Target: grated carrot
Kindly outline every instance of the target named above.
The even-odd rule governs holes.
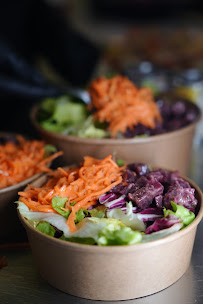
[[[40,188],[34,188],[33,186],[29,185],[28,189],[23,192],[19,192],[20,200],[32,211],[53,212],[57,212],[52,208],[52,197],[67,197],[67,201],[63,210],[70,210],[71,212],[67,220],[67,224],[71,232],[74,232],[77,228],[75,222],[76,216],[76,212],[81,209],[86,209],[86,210],[92,206],[96,205],[98,197],[111,189],[122,181],[122,173],[123,167],[121,168],[112,160],[112,156],[110,155],[103,160],[99,160],[89,156],[84,156],[84,161],[81,167],[64,169],[59,167],[52,175],[45,185]],[[74,201],[75,205],[71,205]]]
[[[159,110],[153,98],[153,94],[150,88],[138,88],[126,77],[119,75],[115,76],[115,77],[108,79],[104,77],[100,77],[92,81],[88,86],[87,90],[89,91],[91,98],[91,103],[88,109],[95,109],[94,118],[99,120],[101,122],[105,121],[109,123],[109,128],[112,137],[115,137],[118,132],[126,132],[127,128],[133,129],[132,128],[139,123],[151,128],[155,128],[155,122],[162,120]]]
[[[44,158],[45,152],[45,144],[43,141],[35,140],[27,140],[21,136],[17,135],[18,145],[12,142],[8,142],[4,145],[0,145],[0,189],[7,187],[20,182],[32,176],[37,173],[44,172],[48,172],[52,170],[47,167],[47,163],[51,161],[62,154],[62,151],[57,152],[52,155],[48,157]]]

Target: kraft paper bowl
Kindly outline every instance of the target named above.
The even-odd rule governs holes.
[[[36,119],[39,105],[34,106],[31,111],[31,119],[32,123],[40,137],[46,141],[56,146],[60,150],[64,151],[64,155],[61,159],[61,165],[65,165],[75,163],[80,163],[83,159],[83,155],[89,155],[96,158],[102,159],[107,155],[112,154],[117,159],[124,159],[128,162],[143,162],[155,167],[163,167],[172,170],[179,170],[181,174],[188,175],[190,164],[191,154],[193,142],[193,138],[195,133],[195,128],[201,116],[201,111],[194,103],[184,101],[197,111],[197,117],[195,121],[189,125],[180,129],[159,135],[156,135],[143,138],[123,139],[98,139],[82,138],[60,134],[48,131],[42,128]]]
[[[5,188],[0,189],[0,243],[14,242],[23,241],[27,239],[27,237],[23,227],[18,218],[16,210],[16,206],[14,203],[18,198],[18,192],[24,189],[26,185],[31,183],[42,175],[44,173],[38,173],[18,183]],[[0,132],[0,139],[4,138],[9,141],[10,140],[15,141],[16,135],[15,133]],[[52,163],[48,163],[47,166],[49,167]]]
[[[93,245],[87,245],[68,242],[53,238],[42,233],[33,228],[23,216],[19,213],[19,217],[26,230],[31,247],[34,261],[42,277],[52,286],[66,293],[83,298],[98,300],[123,300],[137,298],[153,294],[168,287],[177,281],[185,272],[189,266],[197,227],[203,215],[203,200],[201,190],[189,179],[185,178],[196,191],[196,197],[198,201],[197,215],[194,221],[184,229],[164,238],[146,243],[124,246],[106,246],[102,247]],[[34,182],[35,187],[41,187],[44,183],[46,179],[44,175]]]

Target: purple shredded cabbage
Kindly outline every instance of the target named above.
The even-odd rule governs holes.
[[[136,207],[132,207],[132,211],[133,213],[137,213],[138,212],[138,208]],[[122,207],[121,210],[126,213],[127,209],[126,205],[125,207]]]
[[[113,193],[109,193],[111,194],[105,194],[101,196],[100,195],[99,201],[100,203],[105,205],[108,209],[119,208],[124,207],[126,205],[125,196],[119,196]]]
[[[106,193],[102,195],[99,197],[99,200],[100,204],[104,204],[108,202],[110,202],[118,198],[119,196],[113,193]]]
[[[173,225],[182,221],[181,219],[177,217],[172,214],[170,214],[166,217],[156,219],[152,225],[148,226],[145,232],[147,234],[148,234],[159,231],[160,230],[169,228]]]
[[[154,221],[158,218],[163,216],[163,211],[159,209],[155,208],[148,208],[138,213],[139,220],[140,218],[143,222]]]

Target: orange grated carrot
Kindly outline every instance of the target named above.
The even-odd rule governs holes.
[[[45,153],[45,144],[43,141],[35,140],[27,140],[21,136],[17,135],[18,145],[12,142],[8,142],[0,147],[0,189],[7,187],[20,182],[38,173],[45,172],[49,172],[52,170],[47,167],[47,163],[51,161],[62,154],[61,150],[57,152],[48,157],[44,157]]]
[[[20,198],[19,200],[23,202],[32,211],[56,212],[52,206],[52,197],[65,197],[68,199],[63,210],[70,210],[71,212],[67,220],[67,225],[69,226],[70,232],[74,232],[77,228],[75,222],[76,216],[76,212],[81,209],[87,209],[95,205],[99,196],[105,193],[122,181],[122,171],[124,167],[120,168],[112,159],[111,155],[102,160],[99,160],[89,156],[85,156],[83,164],[79,168],[63,169],[59,168],[46,183],[45,185],[40,188],[28,187],[27,190],[19,192]],[[74,202],[74,205],[70,205]]]
[[[104,77],[100,77],[92,81],[88,86],[87,90],[89,91],[91,98],[91,104],[89,105],[89,109],[95,109],[94,118],[99,120],[101,122],[105,121],[109,123],[109,128],[112,137],[115,137],[118,132],[126,132],[127,128],[133,129],[132,128],[139,123],[151,128],[155,128],[155,122],[162,120],[159,110],[154,100],[152,90],[149,88],[142,88],[138,89],[128,78],[120,75],[115,76],[115,77],[108,79]]]

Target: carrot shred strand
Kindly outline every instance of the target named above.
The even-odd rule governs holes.
[[[89,156],[84,156],[84,161],[81,167],[64,169],[60,168],[54,172],[48,181],[40,188],[35,188],[31,186],[26,190],[19,192],[20,199],[31,211],[52,212],[56,212],[52,206],[52,201],[53,197],[66,197],[68,199],[63,210],[70,210],[71,212],[67,220],[67,225],[69,226],[70,232],[74,232],[77,228],[75,222],[76,216],[76,212],[81,209],[86,209],[86,210],[92,206],[96,205],[98,197],[105,193],[122,181],[122,169],[112,160],[112,156],[110,155],[103,160],[99,160]]]
[[[20,135],[17,135],[18,144],[12,142],[8,142],[4,145],[0,145],[0,189],[16,184],[38,173],[45,172],[49,172],[52,170],[46,165],[58,156],[62,155],[61,151],[56,152],[48,157],[45,157],[45,144],[43,141],[35,140],[27,140]]]
[[[109,79],[104,77],[98,77],[89,84],[87,89],[91,97],[91,104],[88,106],[89,110],[94,109],[94,118],[102,122],[106,122],[110,125],[108,127],[111,132],[111,137],[115,137],[118,132],[126,132],[127,128],[133,129],[132,128],[139,123],[147,127],[154,128],[156,121],[162,121],[162,119],[158,108],[154,100],[153,93],[150,88],[138,88],[126,77],[119,75],[117,75]]]

